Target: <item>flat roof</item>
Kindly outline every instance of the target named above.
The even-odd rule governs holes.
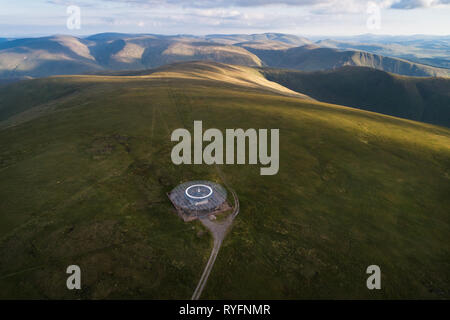
[[[174,188],[168,195],[173,204],[177,207],[192,214],[198,213],[199,214],[204,214],[213,211],[222,205],[226,201],[227,197],[227,192],[225,188],[219,184],[211,181],[201,180],[194,181],[189,181],[181,184]],[[195,185],[204,185],[210,187],[212,191],[211,195],[206,198],[200,199],[195,199],[191,198],[186,195],[186,189]]]

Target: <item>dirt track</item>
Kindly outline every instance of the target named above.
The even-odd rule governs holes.
[[[233,212],[222,222],[211,221],[208,217],[202,218],[200,220],[203,224],[213,235],[214,243],[209,259],[191,299],[192,300],[198,300],[205,286],[216,259],[224,238],[225,238],[227,232],[230,228],[235,218],[239,212],[239,201],[237,196],[235,192],[230,189],[234,199],[234,203],[235,203]]]

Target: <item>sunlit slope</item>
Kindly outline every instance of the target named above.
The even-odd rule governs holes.
[[[205,80],[218,82],[222,83],[217,85],[235,85],[255,89],[271,91],[278,94],[287,95],[308,99],[313,99],[303,94],[289,89],[275,82],[269,80],[258,70],[249,67],[243,66],[201,61],[183,63],[176,63],[151,70],[135,71],[126,71],[117,73],[117,75],[126,76],[135,76],[139,75],[145,77],[156,79],[165,79],[169,78],[180,79]]]
[[[182,181],[194,179],[226,180],[236,191],[240,200],[241,211],[230,234],[226,237],[202,298],[449,298],[450,247],[449,243],[450,131],[444,128],[279,94],[263,89],[184,75],[180,64],[178,76],[157,76],[59,77],[15,84],[25,86],[20,101],[36,94],[32,87],[47,97],[26,112],[38,113],[4,123],[0,133],[0,297],[30,298],[190,298],[210,253],[212,239],[198,222],[185,223],[177,217],[165,194]],[[203,128],[280,128],[280,172],[274,176],[259,176],[259,165],[193,166],[172,164],[170,133],[181,126],[193,131],[193,120],[203,120]],[[382,290],[377,292],[366,289],[366,267],[372,264],[380,265],[382,272]],[[83,291],[66,290],[66,267],[72,264],[81,266]],[[0,110],[14,108],[14,100],[2,101]]]
[[[178,63],[161,67],[156,69],[137,71],[125,71],[113,73],[109,72],[101,76],[88,76],[58,77],[14,83],[0,88],[0,127],[28,120],[46,112],[66,100],[81,93],[85,96],[87,92],[99,92],[99,84],[112,82],[135,81],[148,80],[153,82],[158,80],[165,81],[169,79],[190,80],[198,82],[205,81],[210,85],[225,86],[231,87],[236,86],[242,89],[272,92],[278,94],[313,100],[313,99],[305,95],[291,90],[275,82],[267,80],[260,71],[248,67],[210,62],[199,62]]]

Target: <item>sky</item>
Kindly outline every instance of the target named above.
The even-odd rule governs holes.
[[[372,33],[386,35],[408,35],[417,34],[450,35],[450,0],[276,0],[71,0],[0,0],[0,37],[44,36],[57,34],[84,35],[106,32],[169,34],[194,34],[192,35],[278,32],[307,36],[342,36]]]

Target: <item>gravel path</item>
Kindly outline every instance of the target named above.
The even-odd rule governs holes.
[[[208,279],[223,241],[225,237],[227,232],[231,226],[235,218],[239,212],[239,202],[238,198],[236,194],[233,190],[230,190],[234,199],[235,204],[233,213],[228,216],[224,221],[219,222],[215,221],[211,221],[208,217],[202,218],[200,220],[207,229],[211,232],[213,236],[214,242],[213,248],[208,261],[203,272],[198,284],[192,296],[191,300],[197,300],[199,299]]]

